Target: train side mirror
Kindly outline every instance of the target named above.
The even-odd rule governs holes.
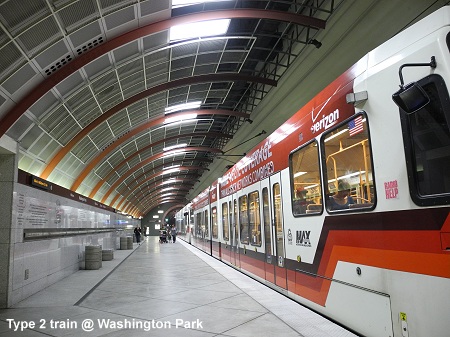
[[[408,114],[412,114],[426,106],[430,102],[430,98],[423,88],[416,82],[413,82],[401,87],[400,89],[391,96],[396,105],[398,106]]]
[[[391,96],[396,105],[400,107],[404,111],[408,114],[411,114],[416,112],[427,105],[431,101],[428,95],[425,91],[417,82],[413,82],[406,85],[404,85],[402,70],[406,67],[420,67],[424,66],[431,67],[433,70],[437,65],[435,56],[431,56],[431,61],[428,63],[410,63],[401,65],[399,69],[400,89]]]

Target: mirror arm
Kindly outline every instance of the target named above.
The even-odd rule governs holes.
[[[431,56],[431,61],[428,63],[414,63],[404,64],[400,66],[399,71],[400,83],[400,88],[402,88],[403,90],[404,85],[403,74],[402,76],[402,71],[404,67],[413,67],[424,66],[428,66],[432,68],[436,68],[436,61],[435,56]]]

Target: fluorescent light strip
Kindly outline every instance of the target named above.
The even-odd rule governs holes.
[[[172,113],[178,111],[189,109],[199,108],[201,106],[202,102],[203,101],[192,101],[194,102],[190,102],[167,107],[165,109],[166,114]]]
[[[169,153],[168,154],[164,154],[161,158],[166,158],[171,157],[181,154],[188,152],[184,149],[179,149],[177,150],[173,150]]]
[[[172,8],[181,7],[189,5],[200,4],[198,3],[214,2],[225,1],[223,0],[204,0],[200,1],[196,0],[172,0]]]
[[[293,177],[295,178],[300,176],[306,174],[307,172],[300,171],[300,172],[295,173]]]
[[[345,179],[360,175],[360,174],[364,174],[366,172],[364,171],[359,171],[361,172],[356,172],[349,174],[338,177],[337,180],[339,180]],[[329,182],[327,183],[335,182],[336,180],[337,179],[332,179],[327,181]]]
[[[170,28],[169,37],[169,41],[185,40],[204,37],[211,36],[221,35],[226,34],[231,19],[219,19],[217,20],[212,20],[196,22],[187,24],[174,26]]]
[[[178,122],[195,119],[197,116],[197,114],[187,114],[183,116],[179,116],[169,117],[165,119],[164,124],[175,123],[173,122]]]
[[[187,143],[182,143],[178,144],[170,146],[163,148],[163,151],[167,151],[178,148],[185,147],[187,146]]]

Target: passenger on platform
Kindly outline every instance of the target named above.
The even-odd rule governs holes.
[[[338,188],[336,193],[329,198],[329,204],[330,210],[339,210],[348,209],[350,204],[354,204],[354,200],[353,199],[350,195],[350,184],[344,181],[342,181],[338,183]]]
[[[170,226],[168,225],[167,224],[165,231],[166,229],[168,243],[169,242],[171,243],[172,242],[172,238]]]
[[[171,230],[171,234],[173,242],[174,243],[176,242],[177,230],[175,226],[173,226]]]
[[[167,243],[167,235],[165,230],[160,230],[160,243]]]
[[[141,230],[139,227],[135,227],[134,232],[134,233],[136,237],[136,241],[139,245],[140,244]]]

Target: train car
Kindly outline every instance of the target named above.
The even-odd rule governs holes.
[[[191,233],[193,229],[193,222],[192,203],[188,203],[190,204],[185,205],[182,209],[175,214],[175,222],[178,234],[182,238],[187,242],[191,244]]]
[[[211,220],[210,216],[211,212],[210,195],[210,186],[197,196],[197,197],[193,199],[192,204],[192,212],[194,219],[194,224],[191,239],[192,244],[202,250],[211,255]]]
[[[213,203],[220,214],[216,215],[219,249],[214,251],[215,256],[308,307],[324,315],[361,335],[379,337],[398,337],[449,336],[450,322],[447,318],[450,307],[450,98],[447,86],[450,81],[450,8],[446,6],[411,26],[369,53],[328,86],[243,158],[217,182],[217,199]],[[208,205],[193,211],[208,217],[205,211]],[[203,242],[199,247],[211,254]]]

